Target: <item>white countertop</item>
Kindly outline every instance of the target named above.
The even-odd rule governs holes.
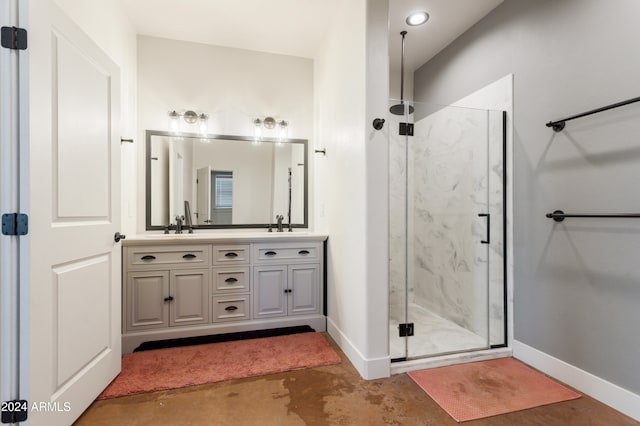
[[[300,231],[295,230],[291,232],[267,232],[266,230],[228,231],[196,231],[192,234],[186,233],[181,234],[148,233],[128,236],[121,242],[125,246],[159,244],[186,244],[193,243],[197,244],[218,243],[230,244],[237,243],[264,242],[326,241],[328,235],[316,232]]]

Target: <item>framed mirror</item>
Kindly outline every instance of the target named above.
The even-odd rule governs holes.
[[[185,217],[184,224],[190,218],[194,229],[245,228],[266,227],[270,224],[275,224],[277,215],[284,216],[283,224],[288,225],[290,215],[292,227],[308,228],[308,195],[307,140],[297,139],[254,138],[224,135],[202,135],[191,133],[173,133],[161,131],[146,130],[146,230],[161,230],[176,223],[176,217]]]

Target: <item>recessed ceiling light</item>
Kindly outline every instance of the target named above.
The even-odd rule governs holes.
[[[429,17],[429,13],[422,11],[418,12],[414,12],[409,15],[406,19],[406,23],[411,26],[417,26],[423,24],[428,21]]]

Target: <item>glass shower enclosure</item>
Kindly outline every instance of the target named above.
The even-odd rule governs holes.
[[[400,361],[504,346],[506,341],[505,284],[504,274],[505,206],[505,112],[425,104],[405,101],[404,115],[388,114],[389,164],[390,346],[391,361]],[[400,101],[390,99],[389,106],[397,105]]]

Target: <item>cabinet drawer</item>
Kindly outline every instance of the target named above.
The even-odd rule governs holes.
[[[212,265],[244,264],[250,264],[250,245],[217,246],[213,245],[212,261]]]
[[[226,267],[220,267],[212,268],[212,293],[248,293],[251,291],[250,286],[250,275],[248,266],[240,266],[238,267],[228,266]]]
[[[230,295],[228,296],[212,296],[212,322],[220,322],[244,320],[250,320],[250,295]]]
[[[129,268],[136,269],[155,269],[168,267],[172,268],[193,267],[205,267],[209,265],[209,245],[202,245],[200,246],[179,246],[127,247],[127,263]]]
[[[319,262],[321,254],[320,244],[313,243],[307,244],[298,244],[294,245],[288,244],[258,244],[254,245],[254,262],[262,264],[268,263],[297,262]]]

